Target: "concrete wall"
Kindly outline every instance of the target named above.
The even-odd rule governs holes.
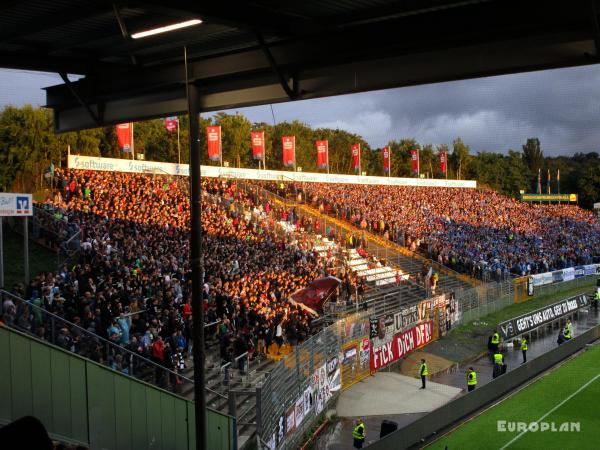
[[[195,450],[194,406],[192,402],[119,373],[51,345],[6,328],[0,328],[0,352],[2,359],[0,372],[0,425],[30,414],[40,419],[52,437],[68,442],[84,444],[94,449],[135,449],[146,448]],[[235,446],[235,423],[233,418],[208,409],[208,448],[219,450],[233,450]]]

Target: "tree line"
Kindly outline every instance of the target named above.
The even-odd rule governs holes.
[[[600,159],[597,152],[577,153],[572,156],[545,157],[538,138],[528,139],[521,149],[507,149],[506,153],[474,151],[458,136],[450,146],[418,143],[415,139],[407,138],[389,141],[388,145],[391,151],[391,177],[412,177],[410,150],[419,149],[421,174],[433,178],[445,178],[439,163],[439,151],[446,151],[448,156],[448,179],[473,179],[504,194],[517,197],[520,191],[537,192],[538,173],[541,173],[542,194],[547,192],[547,171],[551,173],[551,193],[558,192],[557,170],[560,170],[560,193],[578,193],[581,205],[590,208],[594,202],[600,201]],[[44,175],[52,162],[56,167],[66,165],[67,145],[76,154],[120,158],[131,158],[118,149],[115,126],[58,134],[54,132],[52,111],[27,105],[22,107],[6,106],[0,113],[0,190],[36,191],[44,187]],[[263,130],[265,135],[265,163],[267,169],[286,170],[282,162],[281,136],[296,135],[296,163],[304,171],[317,171],[315,140],[329,140],[329,161],[331,173],[354,174],[351,164],[351,144],[361,144],[361,170],[369,175],[384,175],[382,148],[373,148],[360,136],[343,130],[326,128],[313,128],[299,121],[283,122],[274,125],[267,123],[251,123],[244,115],[219,112],[210,117],[200,117],[200,145],[203,165],[215,165],[219,162],[209,161],[206,149],[206,126],[221,125],[223,160],[235,167],[256,168],[259,163],[252,158],[250,131]],[[178,162],[177,133],[168,133],[162,119],[137,122],[134,127],[135,153],[143,153],[146,160]],[[179,120],[182,164],[189,162],[188,116],[181,116]]]

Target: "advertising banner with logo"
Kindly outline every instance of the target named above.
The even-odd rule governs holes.
[[[383,164],[384,172],[387,176],[390,172],[390,157],[391,155],[389,146],[385,146],[383,149]]]
[[[328,140],[320,140],[316,141],[317,155],[317,164],[319,169],[326,169],[328,166]]]
[[[582,294],[553,304],[501,323],[498,327],[501,337],[505,340],[530,331],[538,327],[551,322],[563,316],[571,313],[579,309],[589,305],[589,300],[585,294]]]
[[[18,193],[0,193],[0,216],[4,217],[11,216],[33,216],[32,194]]]
[[[420,169],[419,164],[419,151],[420,150],[416,149],[411,150],[412,172],[414,174],[419,174]]]
[[[352,164],[352,168],[356,171],[360,171],[360,144],[352,144],[351,147]]]
[[[215,166],[202,166],[202,176],[213,177],[223,177],[271,181],[280,181],[283,176],[298,182],[311,182],[345,184],[410,186],[461,188],[477,188],[477,183],[473,180],[455,180],[410,178],[333,174],[310,172],[296,172]],[[158,171],[164,174],[183,176],[189,176],[189,164],[183,164],[149,161],[142,161],[114,158],[108,158],[70,154],[68,158],[68,167],[72,169],[132,173],[146,173]],[[295,148],[292,140],[289,145],[291,149]],[[290,163],[294,165],[293,151]]]
[[[434,325],[433,321],[427,321],[416,326],[406,331],[396,334],[391,341],[380,346],[372,348],[371,357],[371,369],[374,371],[383,368],[429,343],[433,341],[434,337]]]
[[[116,129],[117,139],[119,148],[124,152],[132,152],[133,144],[133,123],[125,123],[123,124],[117,124]]]
[[[443,174],[446,174],[447,170],[447,152],[445,151],[440,151],[439,156],[440,169]]]
[[[265,150],[264,131],[256,131],[251,133],[251,139],[252,145],[253,159],[258,160],[264,160]]]
[[[178,123],[178,119],[175,115],[174,117],[168,117],[164,119],[164,123],[165,127],[168,132],[173,132],[177,131]]]
[[[294,167],[296,163],[295,160],[295,136],[283,136],[282,139],[283,161],[283,165],[286,167]]]
[[[221,126],[210,126],[206,128],[207,137],[208,155],[210,160],[215,161],[219,161],[221,158],[221,151],[222,147],[221,138]]]

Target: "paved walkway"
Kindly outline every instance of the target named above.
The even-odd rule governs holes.
[[[420,389],[421,385],[420,379],[406,376],[391,372],[380,372],[373,376],[369,377],[342,393],[338,400],[336,409],[338,417],[362,417],[369,416],[429,412],[443,405],[458,395],[462,389],[433,382],[427,382],[427,390]]]
[[[400,429],[457,396],[466,394],[466,370],[471,366],[477,371],[478,387],[492,381],[492,364],[489,356],[484,356],[469,364],[459,366],[456,371],[435,376],[428,382],[426,391],[419,390],[420,380],[392,373],[382,372],[354,386],[339,397],[337,413],[342,419],[328,429],[317,441],[314,448],[318,450],[349,450],[353,449],[351,436],[355,417],[363,417],[367,431],[367,443],[378,440],[382,419],[397,422]],[[558,327],[543,333],[533,333],[529,340],[528,361],[557,347]],[[579,312],[573,322],[573,336],[580,335],[600,322],[599,313],[592,309]],[[508,367],[507,377],[510,371],[522,363],[522,355],[519,347],[507,348],[505,356]]]

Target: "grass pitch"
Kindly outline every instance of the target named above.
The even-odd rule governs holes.
[[[600,345],[594,345],[582,354],[564,364],[515,394],[461,425],[453,431],[429,445],[427,449],[453,450],[478,449],[542,449],[546,450],[555,449],[600,449]]]

